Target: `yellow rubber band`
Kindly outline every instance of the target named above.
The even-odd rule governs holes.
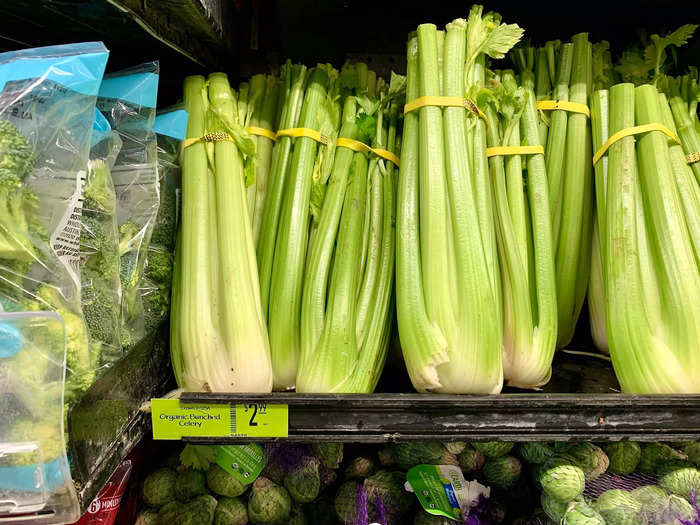
[[[186,148],[192,145],[202,142],[219,142],[226,141],[233,142],[233,138],[225,132],[216,132],[212,133],[209,133],[197,138],[188,138],[183,142],[183,146]]]
[[[583,114],[590,118],[590,110],[588,106],[584,104],[566,101],[552,100],[547,100],[543,101],[538,101],[536,104],[537,109],[542,110],[562,110],[575,113]]]
[[[686,155],[685,159],[687,164],[692,164],[700,162],[700,152],[695,152],[690,154]]]
[[[276,142],[277,136],[273,131],[266,128],[255,126],[250,126],[247,130],[248,134],[260,136],[265,137]]]
[[[400,164],[400,160],[394,153],[382,148],[373,148],[362,142],[353,139],[345,138],[338,138],[336,142],[336,147],[344,147],[357,152],[372,153],[380,157],[393,163],[398,167]]]
[[[652,123],[650,124],[636,126],[624,129],[612,135],[601,147],[596,153],[593,158],[593,163],[596,164],[612,145],[618,141],[624,138],[653,131],[660,131],[676,142],[680,144],[680,139],[667,127],[659,123]]]
[[[486,153],[487,157],[510,155],[520,155],[543,154],[545,153],[543,146],[539,145],[535,145],[531,146],[512,146],[490,147],[486,149]]]
[[[326,146],[330,144],[330,139],[326,136],[315,130],[307,128],[287,128],[289,129],[280,130],[276,133],[277,137],[281,137],[285,136],[294,138],[298,138],[303,137],[310,138]]]
[[[375,148],[371,151],[378,156],[393,163],[398,167],[400,166],[400,160],[398,156],[391,152],[387,150],[380,148]]]
[[[422,96],[408,103],[404,107],[404,114],[405,114],[425,106],[448,107],[463,107],[469,110],[483,120],[488,127],[488,122],[485,114],[478,108],[474,102],[467,98],[463,97],[433,96]]]
[[[362,152],[367,153],[372,152],[372,148],[366,144],[362,142],[353,139],[345,138],[337,138],[336,145],[338,147],[344,147],[352,150],[358,152]]]

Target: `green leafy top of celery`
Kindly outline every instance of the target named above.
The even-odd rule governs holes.
[[[492,12],[482,16],[484,6],[474,5],[471,9],[466,25],[466,64],[465,71],[469,71],[479,55],[484,54],[495,59],[504,58],[506,54],[523,36],[524,30],[516,24],[502,24],[500,15]]]
[[[680,47],[686,44],[693,35],[698,26],[693,24],[686,24],[664,36],[656,34],[650,36],[651,41],[642,52],[639,48],[626,50],[622,55],[618,64],[615,69],[622,76],[623,80],[639,84],[650,82],[656,84],[663,74],[663,68],[667,60],[667,48],[672,52],[674,47]]]

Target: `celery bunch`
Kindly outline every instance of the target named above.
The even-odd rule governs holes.
[[[547,174],[543,152],[525,156],[491,156],[490,163],[496,213],[498,249],[500,263],[504,317],[503,330],[503,363],[504,377],[509,385],[530,388],[542,385],[549,381],[557,334],[557,312],[555,275]],[[486,99],[485,110],[490,125],[487,134],[488,146],[541,146],[541,134],[531,79],[523,74],[525,87],[518,87],[512,71],[505,71],[492,82],[494,90],[481,96]]]
[[[700,335],[700,190],[691,168],[685,161],[683,148],[658,130],[624,138],[613,144],[596,166],[596,186],[608,338],[613,365],[623,390],[630,393],[700,393],[700,357],[697,351],[697,342]],[[609,137],[623,129],[645,124],[660,123],[677,132],[667,99],[652,85],[646,84],[635,88],[630,82],[593,93],[593,144],[597,150]]]
[[[320,65],[308,72],[305,67],[287,64],[282,73],[285,97],[280,118],[279,129],[304,128],[317,131],[329,138],[329,143],[324,145],[306,136],[296,137],[280,136],[274,146],[257,247],[257,255],[260,271],[260,286],[263,312],[268,324],[275,390],[294,389],[301,346],[301,304],[304,269],[310,230],[312,189],[319,190],[327,179],[333,159],[333,151],[340,118],[340,110],[336,92],[338,73],[329,65]]]
[[[260,299],[257,270],[251,225],[246,202],[245,178],[253,169],[254,144],[241,125],[244,117],[238,110],[235,97],[224,74],[215,72],[207,81],[201,76],[186,77],[184,89],[184,103],[189,114],[187,139],[197,139],[212,133],[227,134],[231,139],[212,142],[196,142],[184,148],[182,160],[182,204],[181,229],[176,248],[171,321],[171,358],[178,385],[188,390],[203,391],[269,392],[272,387],[272,372],[268,339]]]
[[[590,134],[590,125],[586,115],[560,109],[543,116],[550,122],[546,133],[545,158],[549,183],[557,288],[558,330],[557,347],[565,347],[572,338],[585,297],[589,279],[591,239],[593,227],[593,191]],[[571,43],[552,42],[547,44],[542,52],[537,53],[540,62],[546,59],[548,67],[538,64],[536,76],[533,72],[535,50],[516,49],[514,58],[522,74],[531,76],[533,81],[537,80],[538,100],[546,99],[572,102],[586,105],[593,81],[592,68],[593,64],[592,49],[587,33],[573,35]]]
[[[389,344],[395,250],[395,165],[373,154],[337,147],[333,166],[325,193],[313,206],[320,211],[313,225],[305,275],[301,314],[301,356],[296,385],[299,392],[372,392],[381,375]],[[361,141],[392,152],[397,152],[398,105],[396,99],[403,87],[403,78],[395,75],[387,91],[381,78],[373,85],[363,80],[368,75],[360,74],[357,80],[357,96],[347,95],[344,101],[342,124],[339,137]],[[353,69],[362,73],[367,69],[364,64],[344,67],[342,77],[346,85]],[[378,88],[378,100],[373,100]]]
[[[440,107],[428,105],[405,115],[397,210],[397,307],[399,330],[405,361],[414,386],[417,390],[451,393],[499,393],[503,383],[501,289],[491,184],[486,152],[487,124],[473,112],[463,107]],[[485,84],[485,57],[502,58],[521,37],[523,31],[516,25],[503,24],[497,14],[482,15],[482,6],[473,6],[467,20],[454,20],[443,33],[431,24],[422,24],[408,42],[407,102],[425,96],[474,97]]]

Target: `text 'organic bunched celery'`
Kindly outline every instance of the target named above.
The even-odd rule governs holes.
[[[465,106],[441,107],[429,103],[406,115],[397,207],[397,307],[400,336],[405,359],[414,386],[417,390],[451,393],[498,393],[502,386],[502,315],[498,261],[491,184],[486,155],[486,123]],[[472,97],[484,85],[484,55],[500,59],[522,36],[519,26],[501,24],[499,15],[482,15],[482,6],[473,6],[467,21],[460,19],[448,24],[444,38],[433,24],[422,24],[408,45],[407,103],[425,96]]]
[[[375,154],[343,147],[339,139],[372,143],[372,147],[395,152],[397,139],[398,106],[394,99],[403,90],[403,77],[394,76],[387,92],[380,88],[380,101],[375,101],[368,97],[371,92],[360,77],[358,95],[345,97],[342,122],[333,167],[309,248],[302,301],[302,316],[301,359],[297,376],[297,392],[347,392],[360,393],[373,391],[382,371],[389,343],[395,247],[395,165]],[[363,71],[365,67],[345,66],[340,80],[347,81],[352,69]]]
[[[201,75],[185,79],[184,100],[189,116],[182,165],[182,210],[180,235],[177,244],[171,322],[171,358],[178,385],[188,390],[203,391],[269,392],[272,387],[272,374],[268,341],[260,301],[257,270],[251,226],[246,204],[245,171],[252,169],[251,160],[254,153],[254,144],[241,126],[234,96],[225,74],[215,73],[206,81]]]
[[[606,307],[608,344],[616,374],[624,391],[631,393],[700,393],[700,355],[697,350],[697,342],[700,338],[700,225],[700,191],[690,168],[684,161],[682,148],[661,131],[653,130],[615,141],[607,151],[607,164],[597,168],[596,185],[604,185],[603,191],[598,190],[598,210]],[[610,90],[595,93],[593,118],[607,120],[607,125],[594,125],[594,144],[597,150],[608,137],[601,130],[608,130],[611,137],[622,130],[642,125],[664,125],[673,133],[673,121],[667,100],[649,83],[635,88],[632,83],[614,85]],[[610,105],[601,104],[607,97]]]
[[[497,221],[497,235],[501,274],[504,317],[503,322],[503,363],[504,377],[510,385],[528,388],[540,386],[549,381],[556,342],[557,326],[556,291],[547,177],[543,149],[540,153],[507,156],[496,155],[490,158],[491,173]],[[534,92],[531,88],[517,87],[513,73],[505,70],[499,80],[493,80],[494,90],[481,96],[486,99],[485,113],[489,122],[488,139],[490,147],[541,146]]]
[[[260,281],[263,311],[267,317],[275,390],[291,389],[295,386],[301,341],[301,300],[304,270],[309,235],[311,194],[314,181],[325,180],[333,159],[333,148],[340,117],[336,93],[337,72],[330,66],[320,65],[310,71],[304,89],[304,69],[289,65],[285,73],[286,97],[279,124],[280,131],[297,127],[319,133],[329,139],[325,145],[308,136],[280,136],[274,148],[268,188],[263,209],[263,218],[257,252],[260,269]]]

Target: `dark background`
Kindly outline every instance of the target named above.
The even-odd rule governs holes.
[[[1,0],[0,5],[0,51],[85,40],[102,40],[111,51],[109,71],[146,61],[160,59],[162,76],[159,106],[174,103],[180,95],[182,76],[220,69],[241,80],[254,73],[272,71],[286,58],[312,65],[319,61],[330,62],[339,67],[347,57],[369,61],[378,72],[404,69],[405,37],[421,23],[430,22],[443,26],[454,18],[467,16],[470,3],[463,0],[166,0]],[[638,38],[642,29],[648,34],[666,32],[686,23],[700,23],[700,2],[667,0],[566,2],[547,0],[485,2],[485,9],[498,11],[506,22],[517,23],[526,30],[526,38],[535,43],[553,39],[567,39],[577,32],[588,31],[592,41],[609,40],[615,55]],[[700,35],[678,53],[679,69],[700,64]],[[221,3],[221,18],[213,21],[197,15],[200,3]],[[139,18],[151,27],[150,33],[134,18]]]

